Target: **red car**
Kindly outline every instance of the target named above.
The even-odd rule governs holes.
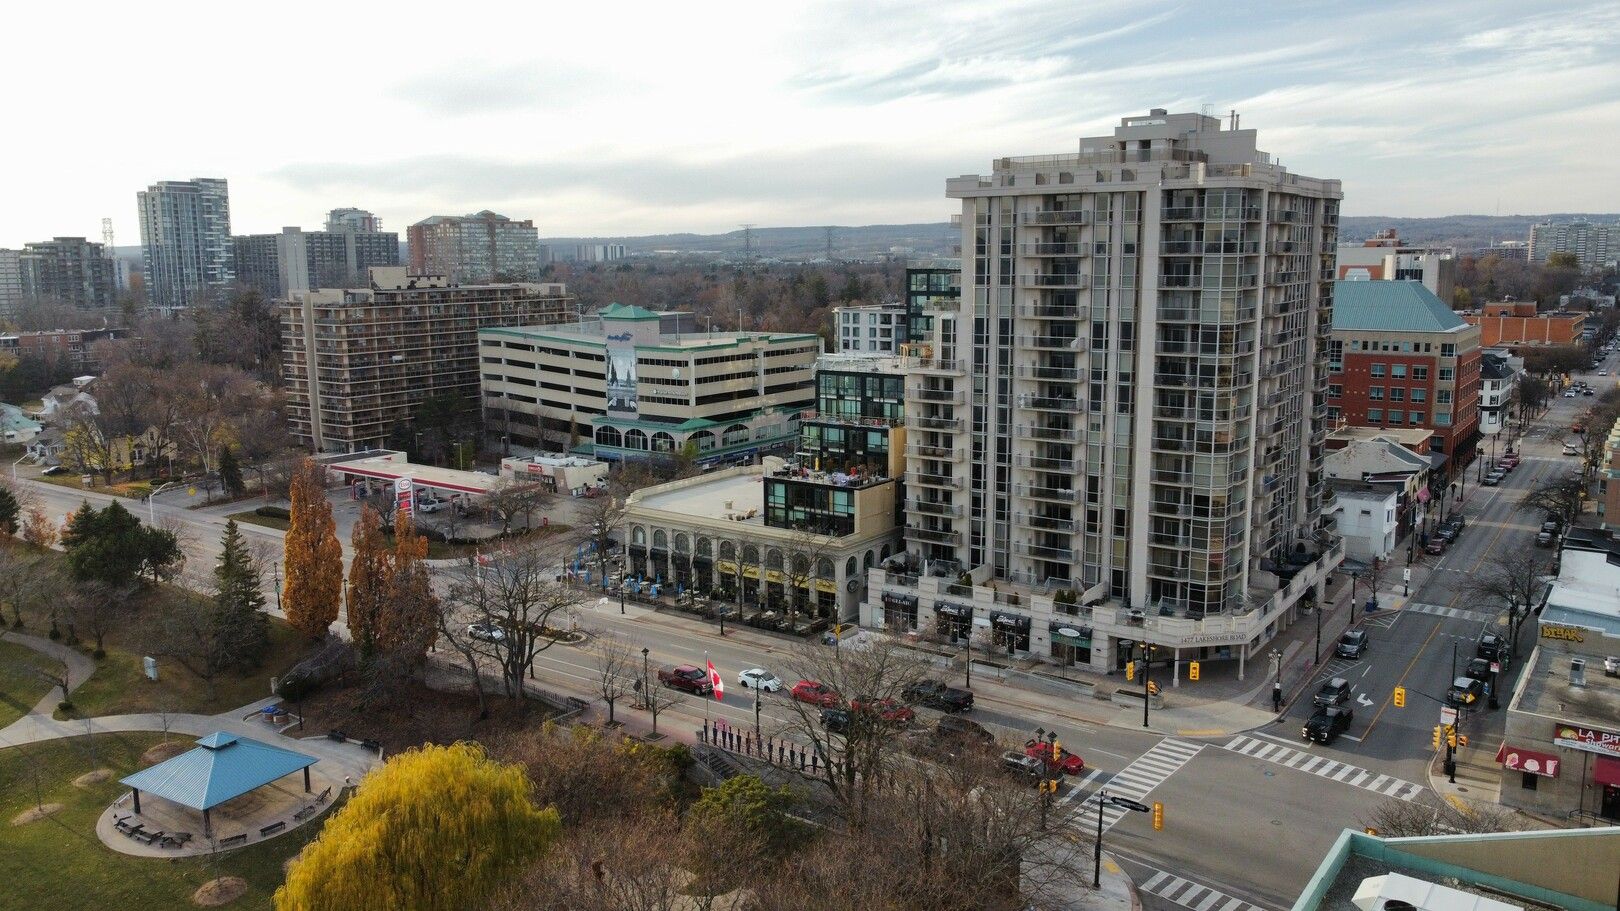
[[[1056,764],[1059,770],[1070,775],[1080,775],[1084,773],[1085,769],[1083,758],[1070,752],[1065,748],[1059,747],[1059,759]],[[1032,739],[1026,741],[1025,754],[1033,758],[1050,760],[1050,747],[1046,744]]]
[[[829,687],[817,681],[800,679],[791,689],[790,694],[794,700],[810,703],[822,707],[830,707],[837,706],[841,700],[839,694]]]
[[[891,724],[904,725],[909,724],[914,718],[914,711],[910,707],[889,698],[874,700],[868,697],[860,697],[852,702],[851,707],[857,711],[869,711],[877,713],[883,721]]]
[[[1445,539],[1437,535],[1430,537],[1428,543],[1423,547],[1426,553],[1432,555],[1440,555],[1444,554],[1447,546]]]

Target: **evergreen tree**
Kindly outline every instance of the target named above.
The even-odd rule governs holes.
[[[240,466],[233,448],[227,445],[221,452],[218,465],[218,469],[222,486],[229,496],[240,497],[246,491]]]
[[[369,663],[376,657],[381,613],[385,608],[392,567],[391,559],[379,514],[368,505],[362,507],[360,515],[353,528],[351,539],[353,554],[350,566],[346,594],[346,620],[362,663]]]
[[[307,637],[316,640],[326,635],[332,622],[336,620],[343,593],[342,549],[335,532],[335,524],[321,477],[324,469],[307,457],[294,473],[290,494],[291,505],[289,527],[284,540],[286,581],[283,593],[283,604],[289,623]]]
[[[266,600],[261,589],[262,579],[247,550],[246,544],[234,520],[229,520],[222,538],[222,554],[214,572],[216,588],[212,635],[217,643],[222,665],[249,668],[257,666],[269,644],[267,617],[262,611]]]
[[[0,531],[7,535],[16,535],[19,526],[20,505],[12,491],[0,485]]]

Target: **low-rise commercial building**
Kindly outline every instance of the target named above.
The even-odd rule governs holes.
[[[1620,605],[1614,594],[1620,587],[1620,545],[1607,534],[1572,529],[1562,544],[1558,576],[1550,585],[1534,627],[1535,645],[1509,703],[1503,746],[1496,757],[1502,768],[1501,803],[1559,818],[1602,823],[1620,823],[1620,663]]]
[[[1539,313],[1535,302],[1505,302],[1487,303],[1476,311],[1464,311],[1459,314],[1468,324],[1481,327],[1480,343],[1483,347],[1564,346],[1580,343],[1587,328],[1587,314],[1583,312],[1563,312]]]
[[[499,472],[501,477],[519,481],[538,483],[551,492],[582,496],[600,489],[605,482],[609,466],[603,462],[563,453],[540,453],[533,456],[506,458],[501,461]]]
[[[564,449],[608,461],[673,458],[685,452],[697,461],[747,460],[765,452],[791,453],[798,438],[800,414],[814,406],[814,366],[822,341],[814,334],[683,331],[686,314],[657,312],[615,304],[584,320],[553,326],[488,328],[478,332],[486,431],[492,440],[527,447]]]
[[[1399,505],[1405,488],[1395,483],[1378,483],[1333,479],[1330,474],[1329,487],[1335,495],[1331,503],[1338,533],[1343,537],[1347,558],[1364,562],[1389,558],[1394,552],[1400,536]]]
[[[906,305],[899,303],[833,307],[835,338],[838,353],[872,353],[897,355],[908,337]]]
[[[1509,425],[1519,373],[1506,353],[1481,352],[1480,435],[1491,438],[1493,459],[1498,438]],[[1510,448],[1513,441],[1508,439],[1504,441]]]
[[[296,293],[280,308],[288,418],[293,437],[321,452],[349,452],[384,447],[395,424],[408,419],[419,404],[433,396],[453,396],[476,410],[479,400],[479,330],[485,327],[555,324],[577,318],[576,302],[563,285],[519,283],[452,285],[441,275],[410,275],[403,266],[370,268],[368,289],[319,289]]]
[[[1404,540],[1411,554],[1417,540],[1427,533],[1431,519],[1437,520],[1448,497],[1443,472],[1437,470],[1444,458],[1429,451],[1427,432],[1419,430],[1377,431],[1366,428],[1344,428],[1329,436],[1324,472],[1335,484],[1362,485],[1393,492],[1395,503],[1393,548]],[[1360,523],[1360,510],[1371,506],[1345,502],[1340,513],[1335,516],[1341,527],[1348,521],[1353,527]],[[1369,519],[1368,525],[1381,530],[1382,525]],[[1344,514],[1353,508],[1358,512],[1355,518]],[[1377,545],[1369,541],[1366,549],[1374,549]],[[1364,532],[1371,538],[1371,528]]]
[[[1418,281],[1443,301],[1450,301],[1454,292],[1456,260],[1454,248],[1408,244],[1402,243],[1395,229],[1384,229],[1360,244],[1340,244],[1337,249],[1337,278],[1348,280],[1375,280]]]

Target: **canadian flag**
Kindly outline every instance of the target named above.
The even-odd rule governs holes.
[[[706,659],[707,671],[708,677],[714,697],[718,701],[723,700],[723,681],[720,674],[711,661]]]

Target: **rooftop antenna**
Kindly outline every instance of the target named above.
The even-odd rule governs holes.
[[[747,223],[740,225],[744,233],[745,253],[751,253],[752,249],[752,228],[757,225],[753,223]]]

